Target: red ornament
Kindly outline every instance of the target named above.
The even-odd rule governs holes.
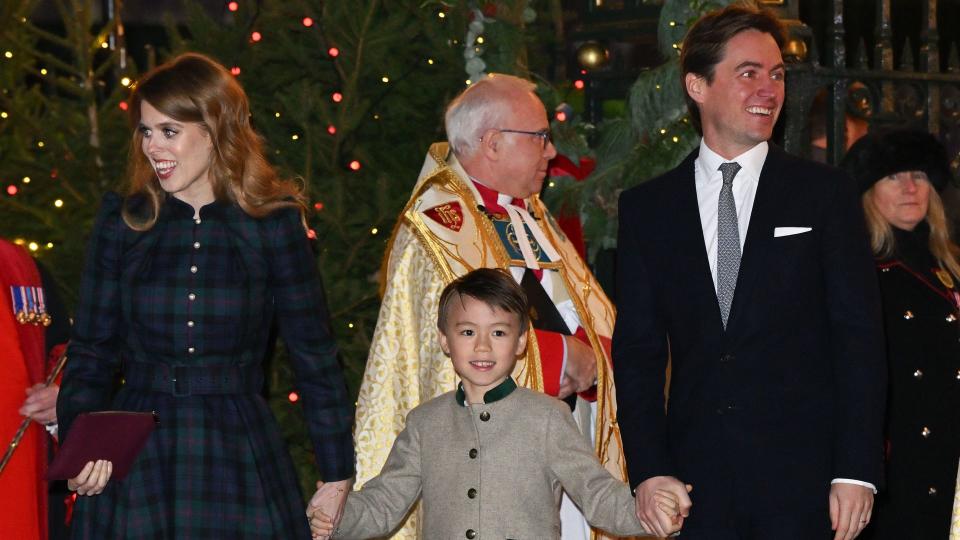
[[[487,17],[495,17],[497,13],[497,5],[493,2],[487,2],[483,7],[481,11]]]
[[[361,169],[361,164],[358,160],[354,160],[349,163],[349,168],[354,171],[357,171]]]
[[[235,66],[230,69],[231,74],[235,76],[239,76],[241,72],[241,71],[240,67]]]
[[[342,101],[343,97],[342,93],[338,92],[334,92],[331,97],[331,98],[335,103],[339,103]]]
[[[313,19],[309,17],[304,17],[302,20],[302,24],[306,27],[311,27],[314,23]]]
[[[129,104],[125,101],[121,101],[119,104],[119,108],[124,111],[127,111],[129,107]]]
[[[292,403],[296,403],[299,399],[299,395],[295,392],[290,392],[288,395],[288,400]]]
[[[311,228],[307,232],[307,237],[312,240],[313,240],[317,239],[317,235],[315,230]]]
[[[257,31],[253,31],[251,35],[251,39],[253,42],[257,42],[261,41],[262,37],[261,33]]]
[[[316,202],[314,205],[315,210],[320,211],[322,211],[324,207],[324,204],[321,202]]]
[[[339,56],[340,52],[338,48],[334,47],[330,47],[327,52],[329,56],[334,58],[338,56]]]
[[[337,128],[333,125],[329,125],[327,128],[327,132],[331,135],[335,135],[337,131]]]
[[[578,90],[582,90],[585,86],[585,82],[579,79],[574,81],[573,86]]]
[[[228,10],[232,12],[236,12],[239,8],[239,4],[235,1],[232,1],[227,4]]]
[[[15,196],[18,192],[18,187],[15,185],[11,184],[7,186],[6,190],[7,194],[11,196]]]
[[[58,170],[56,169],[52,169],[50,175],[50,176],[52,179],[56,179],[58,176]]]
[[[555,116],[557,121],[561,122],[565,122],[567,120],[567,116],[565,112],[563,111],[558,111]]]

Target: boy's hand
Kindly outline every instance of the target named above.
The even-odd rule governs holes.
[[[679,498],[673,493],[659,488],[654,494],[654,500],[659,511],[663,513],[669,520],[670,526],[663,527],[663,531],[669,535],[677,532],[682,528],[684,517],[680,512],[680,503]],[[686,488],[688,492],[692,490],[692,486],[687,483]]]
[[[313,519],[316,514],[320,513],[330,521],[330,529],[325,535],[314,532],[314,538],[324,539],[328,538],[340,521],[348,492],[351,490],[353,479],[325,483],[321,481],[317,481],[317,490],[311,499],[306,512],[313,530]]]
[[[682,526],[683,520],[688,516],[692,504],[688,495],[692,488],[689,484],[685,484],[673,477],[659,476],[649,478],[636,487],[635,492],[637,516],[643,526],[650,534],[662,537],[668,536]],[[676,510],[671,512],[664,511],[660,506],[666,497],[665,506],[670,509],[676,506]],[[659,493],[661,499],[656,498]]]
[[[319,540],[326,539],[330,537],[335,529],[333,519],[318,509],[310,516],[309,521],[313,538]]]

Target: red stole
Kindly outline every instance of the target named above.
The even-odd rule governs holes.
[[[4,240],[0,240],[0,349],[3,353],[0,358],[3,374],[0,378],[0,436],[1,452],[5,452],[23,419],[17,412],[26,398],[26,389],[34,384],[43,382],[45,377],[45,353],[44,326],[29,323],[23,324],[16,322],[10,290],[11,286],[42,287],[40,276],[33,260],[25,250]],[[0,478],[0,519],[7,533],[18,538],[47,538],[47,484],[45,478],[47,460],[46,437],[43,427],[32,421],[30,426]]]

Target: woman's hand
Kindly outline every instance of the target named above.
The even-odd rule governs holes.
[[[307,509],[307,515],[310,522],[314,539],[328,539],[339,523],[347,496],[351,490],[353,478],[345,480],[325,483],[321,481],[317,482],[317,491],[311,499]]]
[[[77,476],[67,480],[67,487],[72,491],[76,491],[78,495],[91,496],[101,494],[112,474],[112,462],[105,460],[89,461]]]

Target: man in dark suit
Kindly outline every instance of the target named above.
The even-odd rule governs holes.
[[[672,172],[623,193],[620,202],[617,320],[613,341],[613,362],[618,388],[618,413],[631,485],[636,488],[637,510],[644,525],[661,532],[665,529],[654,514],[653,492],[668,489],[683,501],[684,539],[765,539],[806,540],[829,537],[831,524],[837,539],[853,539],[869,521],[875,488],[879,481],[885,374],[878,292],[860,207],[852,181],[839,170],[791,156],[768,143],[784,100],[783,29],[772,13],[753,7],[732,6],[705,16],[691,28],[681,48],[682,80],[693,120],[704,135],[699,148]],[[662,400],[668,358],[672,361],[668,405]],[[693,484],[691,510],[684,483]]]

